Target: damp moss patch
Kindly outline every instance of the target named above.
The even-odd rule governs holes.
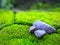
[[[16,20],[15,24],[16,23],[24,24],[28,25],[32,25],[35,20],[40,20],[49,24],[53,26],[56,25],[60,25],[60,19],[59,21],[60,17],[60,12],[49,12],[41,11],[43,12],[39,11],[30,11],[24,12],[26,11],[22,11],[17,13],[15,18]]]
[[[3,28],[0,32],[0,45],[60,45],[60,36],[59,38],[60,34],[56,34],[58,33],[48,35],[48,34],[44,36],[44,37],[40,39],[36,38],[34,34],[30,34],[29,31],[29,27],[31,26],[23,25],[13,24],[13,25]]]
[[[0,9],[0,28],[5,27],[3,26],[9,25],[14,23],[14,15],[13,11],[9,11]]]

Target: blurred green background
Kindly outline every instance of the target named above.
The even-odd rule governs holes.
[[[0,7],[4,9],[10,9],[17,8],[21,10],[55,10],[53,11],[57,10],[60,11],[60,0],[1,0],[0,3]]]

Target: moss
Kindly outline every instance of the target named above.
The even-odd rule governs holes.
[[[30,25],[28,24],[32,25],[35,20],[40,20],[49,24],[53,26],[58,25],[60,25],[59,20],[60,22],[59,18],[60,20],[59,16],[60,18],[60,13],[58,12],[45,12],[41,11],[43,12],[37,11],[31,11],[27,12],[21,11],[23,12],[18,12],[16,15],[16,23],[25,24]]]
[[[45,35],[42,39],[37,39],[34,35],[29,33],[28,30],[29,30],[29,26],[25,25],[19,25],[15,24],[4,28],[0,31],[0,44],[3,45],[49,45],[47,44],[52,45],[59,45],[60,43],[60,36],[59,38],[60,34],[55,34],[47,35],[49,34]]]
[[[4,10],[0,10],[0,28],[2,28],[0,31],[0,45],[60,45],[60,37],[59,36],[60,36],[60,12],[30,11],[28,12],[26,11],[25,13],[24,11],[19,12],[16,14],[16,17],[14,17],[14,15],[12,11],[7,11],[8,10],[4,11]],[[53,26],[57,29],[57,33],[48,35],[48,34],[44,36],[43,38],[40,39],[38,39],[34,36],[34,34],[31,34],[29,33],[29,29],[31,24],[32,25],[35,20],[40,20],[44,22],[45,22]],[[7,25],[10,25],[10,26],[7,26]],[[11,26],[10,24],[12,24]],[[6,25],[7,27],[5,27]],[[15,21],[14,18],[15,18]],[[16,23],[16,24],[15,24]],[[3,26],[4,26],[4,27]],[[3,28],[2,27],[3,27]]]
[[[14,20],[14,13],[11,11],[4,10],[0,9],[0,28],[1,28],[7,25],[13,24]]]
[[[60,34],[60,29],[59,30],[58,28],[57,33]]]

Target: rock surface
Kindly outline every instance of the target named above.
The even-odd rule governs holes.
[[[48,33],[51,33],[56,32],[56,29],[48,24],[45,23],[41,21],[38,20],[34,22],[33,25],[34,27],[35,25],[36,29],[44,30]]]
[[[30,33],[32,33],[36,30],[35,26],[31,26],[29,30]]]
[[[35,36],[38,38],[44,37],[43,36],[47,33],[43,30],[38,30],[34,31]]]

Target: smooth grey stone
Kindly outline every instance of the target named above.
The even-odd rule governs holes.
[[[56,32],[56,29],[48,24],[38,20],[34,22],[33,25],[33,27],[34,25],[36,29],[44,30],[48,33],[51,33]]]
[[[36,30],[35,26],[31,26],[29,30],[30,33],[32,33]]]
[[[34,31],[35,36],[38,38],[44,37],[43,36],[47,33],[43,30],[38,30]]]

